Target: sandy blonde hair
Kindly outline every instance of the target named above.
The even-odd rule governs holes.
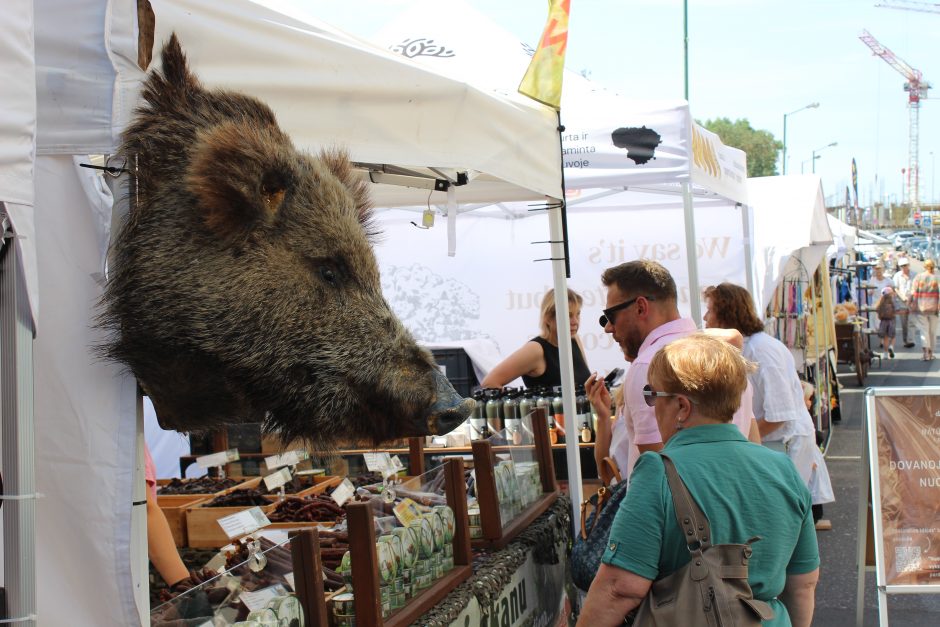
[[[724,341],[702,333],[697,333],[674,341],[658,351],[651,361],[648,372],[649,381],[655,380],[664,388],[660,391],[685,395],[694,401],[702,415],[729,423],[740,406],[741,398],[747,384],[747,375],[754,367],[752,363],[745,359],[738,349]]]
[[[542,336],[548,338],[550,335],[549,322],[554,319],[556,312],[556,308],[554,300],[554,289],[550,289],[545,295],[542,300],[540,308],[540,327]],[[576,305],[580,310],[583,300],[582,296],[570,288],[568,290],[568,298],[569,310]]]

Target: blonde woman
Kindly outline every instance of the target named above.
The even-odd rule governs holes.
[[[561,376],[557,327],[555,313],[554,290],[549,290],[543,298],[540,309],[540,334],[528,341],[520,348],[494,367],[481,382],[481,386],[487,388],[501,388],[520,376],[527,388],[543,386],[550,387],[561,386]],[[590,375],[581,341],[577,334],[580,324],[580,315],[583,299],[576,291],[568,289],[569,327],[574,370],[574,381],[579,382],[585,381]],[[565,425],[558,425],[563,429]]]
[[[747,383],[747,372],[753,367],[737,349],[718,339],[700,333],[673,341],[658,351],[649,365],[647,386],[642,390],[647,403],[652,406],[668,454],[687,487],[709,521],[713,544],[742,543],[759,535],[748,568],[748,580],[755,597],[770,604],[776,616],[763,624],[775,627],[810,627],[820,563],[809,492],[787,456],[748,441],[731,422]],[[654,581],[687,565],[691,556],[676,516],[662,458],[651,451],[640,456],[625,498],[614,519],[601,566],[591,587],[577,625],[584,627],[623,625],[624,617],[641,603]]]

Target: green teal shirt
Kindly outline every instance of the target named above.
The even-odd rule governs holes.
[[[735,425],[728,423],[687,428],[674,435],[664,447],[696,502],[709,520],[714,544],[743,543],[755,536],[763,538],[754,544],[747,577],[755,597],[770,603],[777,616],[764,625],[785,627],[791,624],[785,608],[776,598],[784,588],[786,575],[808,573],[819,567],[819,554],[811,508],[811,496],[787,455],[752,443],[745,439]],[[602,561],[651,580],[670,574],[690,561],[690,555],[676,520],[672,498],[661,457],[656,453],[644,453],[639,459],[631,477],[631,484],[611,527],[610,539]]]

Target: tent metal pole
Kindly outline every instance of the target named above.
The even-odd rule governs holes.
[[[754,246],[752,228],[752,208],[748,205],[738,204],[742,212],[742,224],[743,244],[745,267],[746,282],[748,291],[756,299],[758,299],[755,282],[753,257],[754,251]]]
[[[682,182],[682,188],[684,215],[689,285],[689,299],[691,318],[700,329],[703,324],[701,305],[701,287],[699,283],[697,252],[697,245],[693,209],[693,201],[690,181]]]
[[[5,577],[7,615],[18,624],[36,624],[36,539],[35,532],[36,502],[33,367],[33,345],[34,329],[23,275],[19,266],[17,246],[12,238],[6,238],[7,245],[0,248],[0,420],[2,424],[2,471],[6,496],[3,502],[3,570]],[[9,234],[0,232],[0,238]]]
[[[549,210],[549,219],[555,307],[562,389],[563,407],[565,418],[565,439],[568,485],[568,492],[571,500],[572,514],[572,525],[580,520],[581,480],[580,456],[578,442],[578,426],[576,422],[575,390],[571,336],[569,325],[569,309],[568,305],[564,239],[562,223],[563,203]]]

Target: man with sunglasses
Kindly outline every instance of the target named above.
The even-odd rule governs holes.
[[[695,332],[697,327],[692,320],[681,317],[678,309],[676,285],[668,270],[659,263],[649,260],[635,260],[607,269],[602,276],[602,283],[607,289],[606,307],[600,320],[601,325],[621,347],[628,359],[634,357],[624,380],[624,421],[618,420],[612,426],[609,447],[610,455],[616,460],[622,476],[627,481],[640,452],[662,450],[663,444],[653,408],[648,405],[643,393],[650,361],[659,349],[675,340]]]

